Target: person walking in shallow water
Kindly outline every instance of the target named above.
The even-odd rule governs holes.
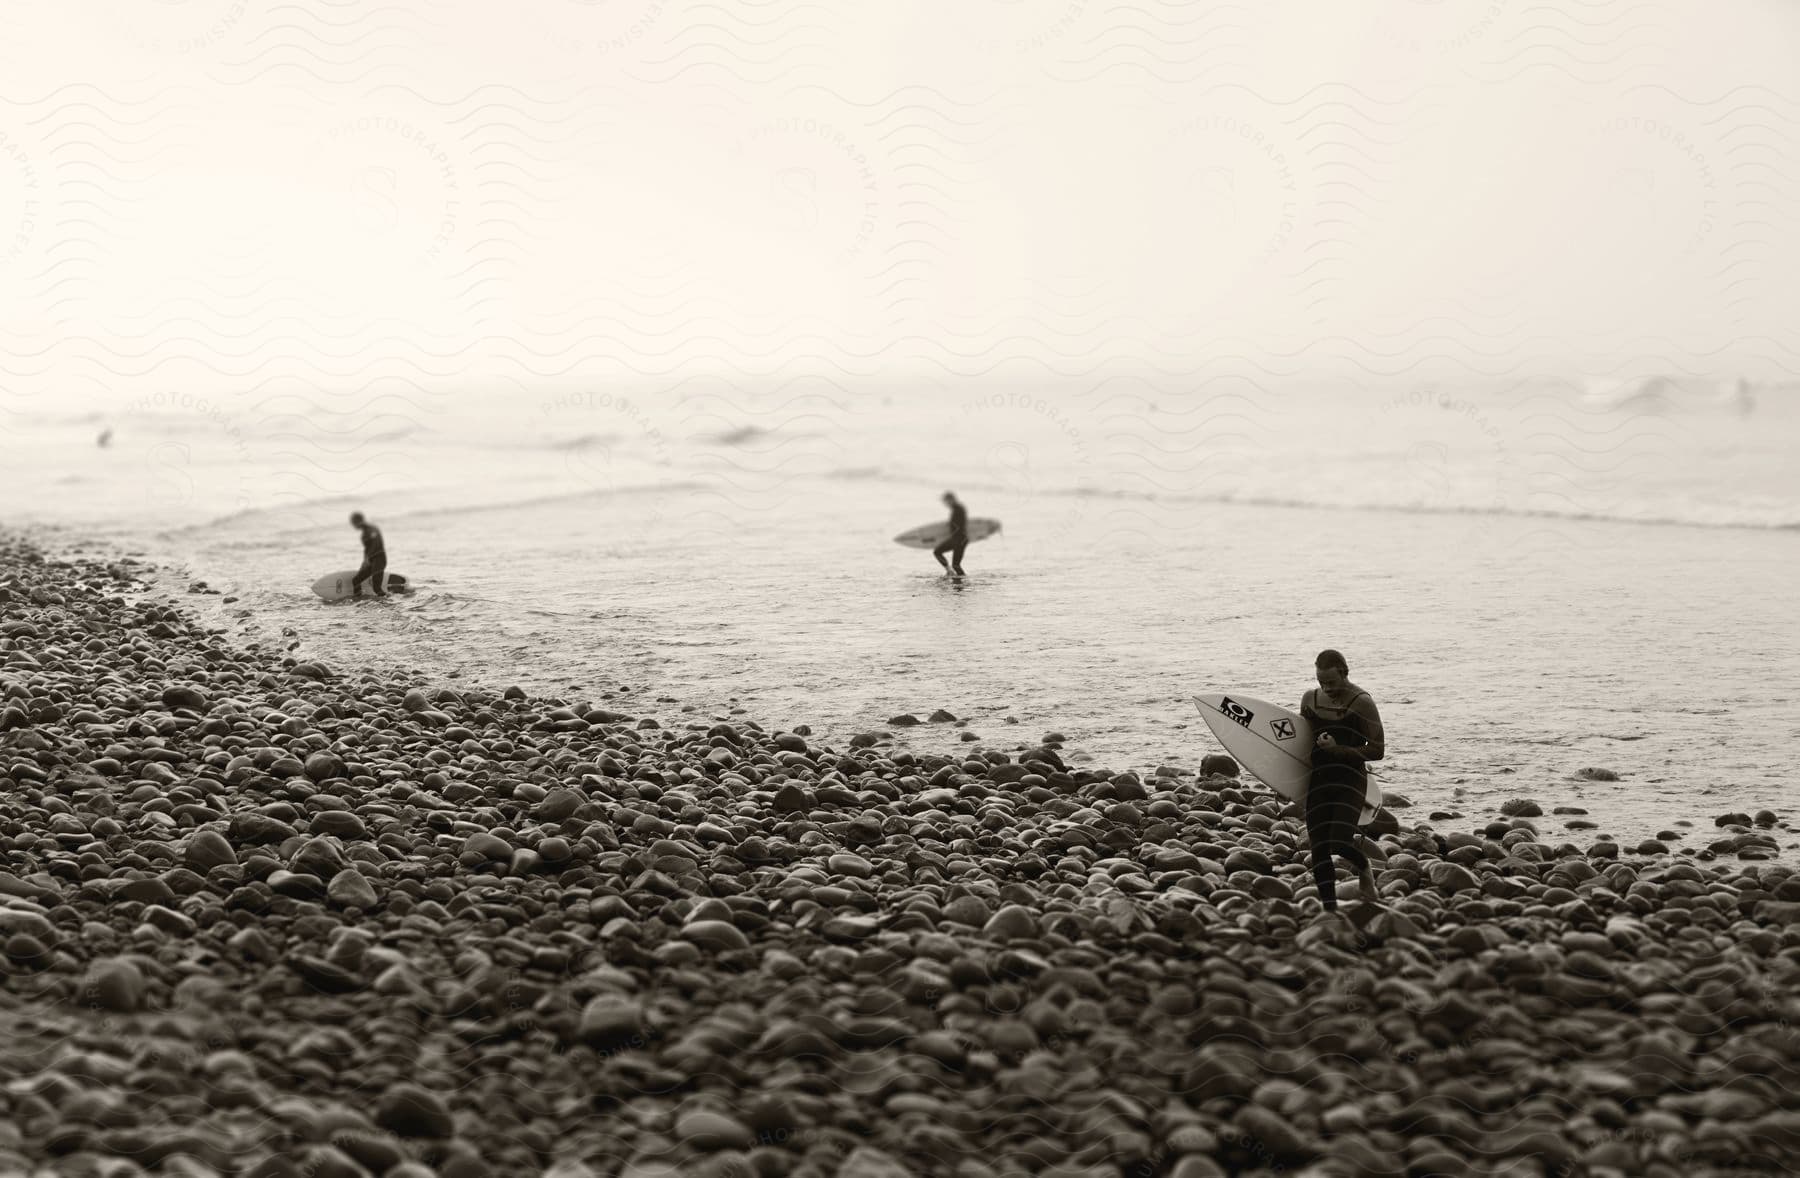
[[[1318,688],[1305,692],[1299,712],[1311,727],[1316,739],[1311,755],[1311,774],[1304,807],[1310,842],[1313,869],[1319,897],[1327,913],[1336,913],[1335,858],[1343,858],[1357,873],[1365,897],[1372,902],[1379,899],[1367,856],[1356,844],[1357,826],[1367,788],[1367,763],[1384,757],[1385,732],[1372,696],[1349,681],[1345,656],[1331,649],[1320,652],[1314,663]]]
[[[952,492],[946,491],[941,499],[950,508],[949,535],[933,549],[933,555],[945,569],[947,575],[964,576],[961,564],[962,556],[969,542],[967,528],[967,511]],[[950,553],[951,559],[946,561],[945,553]]]
[[[362,596],[361,583],[367,579],[375,597],[385,597],[386,572],[387,560],[383,538],[379,529],[367,521],[361,512],[350,515],[350,524],[360,530],[364,555],[362,564],[352,580],[352,596],[358,598]]]

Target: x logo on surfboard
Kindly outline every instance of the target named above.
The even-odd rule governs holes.
[[[1293,722],[1285,717],[1270,721],[1271,731],[1278,740],[1288,740],[1295,737],[1296,731]]]

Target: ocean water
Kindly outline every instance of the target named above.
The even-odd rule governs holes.
[[[1336,646],[1380,705],[1390,733],[1383,781],[1416,803],[1406,820],[1447,809],[1478,826],[1513,796],[1537,799],[1555,833],[1554,805],[1583,806],[1602,831],[1633,842],[1671,829],[1702,846],[1726,810],[1796,812],[1790,750],[1800,734],[1789,582],[1800,565],[1800,483],[1784,468],[1800,437],[1793,396],[1719,381],[1529,382],[1388,387],[1119,379],[1070,387],[974,379],[883,385],[695,379],[655,392],[449,392],[335,405],[322,394],[60,405],[6,418],[4,487],[16,518],[142,551],[170,565],[172,590],[197,577],[222,592],[187,599],[236,634],[339,664],[524,687],[678,721],[734,711],[837,744],[900,713],[947,709],[961,721],[899,731],[902,748],[1014,748],[1059,731],[1069,759],[1116,768],[1193,767],[1215,747],[1188,696],[1232,689],[1291,704],[1310,683],[1313,654]],[[358,508],[384,527],[391,561],[419,590],[396,601],[324,605],[306,587],[360,557],[346,514]],[[965,581],[944,579],[929,554],[892,545],[891,535],[942,516],[945,488],[1005,530],[968,550]],[[1617,783],[1580,780],[1583,768],[1613,769]]]

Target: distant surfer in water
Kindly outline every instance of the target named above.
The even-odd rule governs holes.
[[[949,532],[945,539],[933,549],[933,555],[946,570],[947,574],[960,576],[965,574],[961,566],[962,556],[969,542],[967,527],[967,511],[952,492],[946,491],[942,499],[951,511],[948,523]],[[946,552],[951,554],[951,560],[944,559]]]
[[[360,531],[364,555],[362,564],[352,580],[353,597],[361,597],[361,582],[368,580],[374,596],[385,597],[386,570],[387,560],[382,532],[375,526],[367,522],[361,512],[350,515],[350,523]]]
[[[1383,759],[1384,729],[1372,696],[1349,681],[1347,663],[1342,653],[1330,649],[1320,652],[1314,663],[1319,688],[1305,692],[1299,712],[1316,734],[1311,757],[1311,774],[1305,805],[1315,879],[1320,899],[1328,914],[1337,911],[1334,856],[1344,858],[1358,874],[1363,891],[1371,902],[1378,898],[1367,855],[1356,845],[1357,825],[1367,788],[1367,762]]]

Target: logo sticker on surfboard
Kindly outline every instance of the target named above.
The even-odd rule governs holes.
[[[1254,713],[1228,697],[1221,697],[1218,709],[1221,713],[1241,726],[1248,728],[1254,717]]]
[[[1280,718],[1269,722],[1270,729],[1277,740],[1286,740],[1293,739],[1296,735],[1296,730],[1292,721],[1286,718]]]

